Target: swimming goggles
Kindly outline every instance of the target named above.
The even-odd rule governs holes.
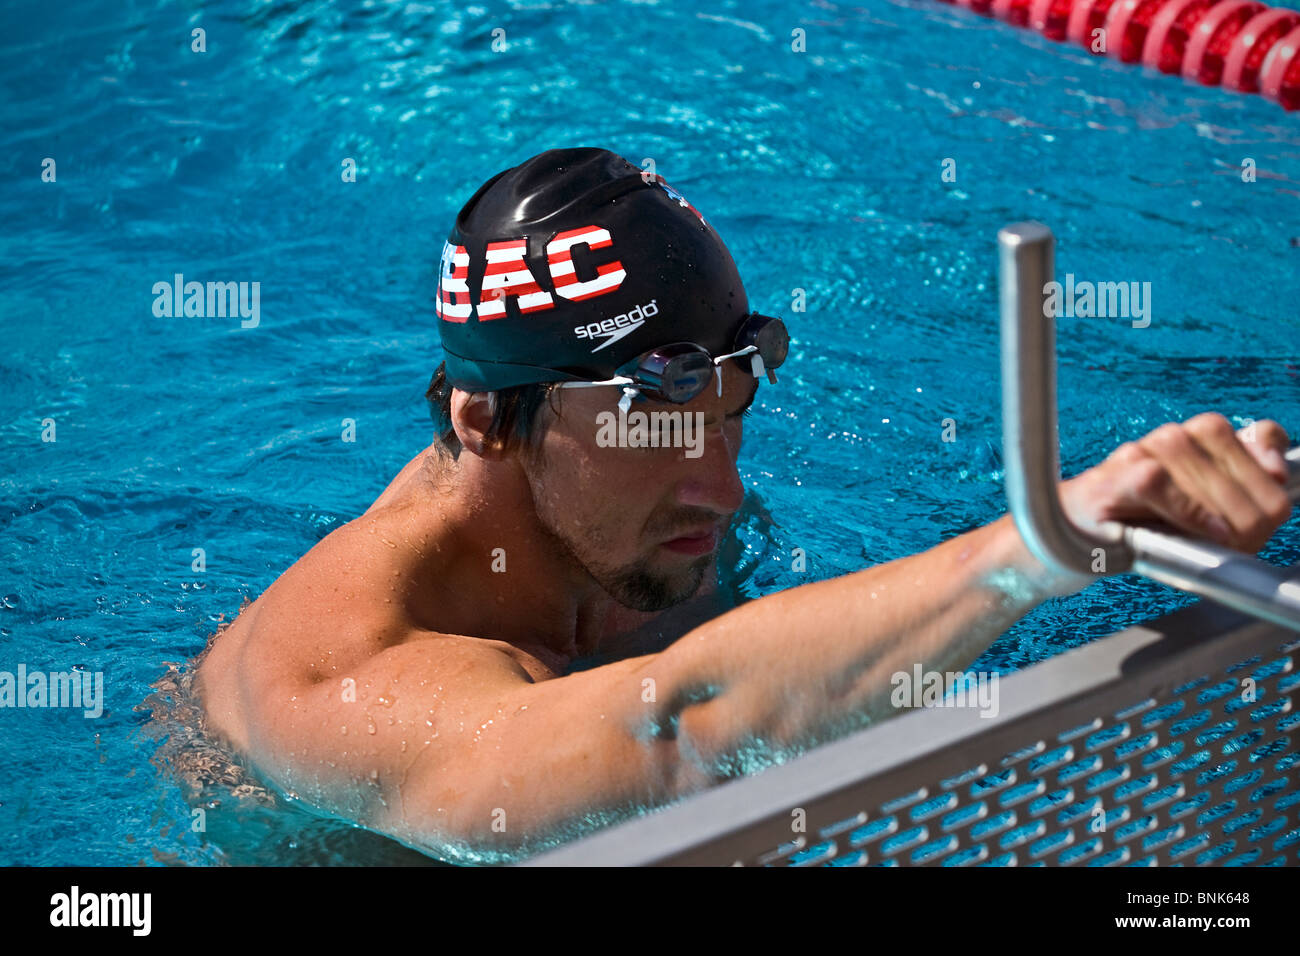
[[[748,355],[751,374],[756,378],[765,375],[773,385],[778,381],[773,370],[781,365],[787,357],[790,339],[784,323],[778,318],[752,312],[747,314],[736,338],[734,351],[715,357],[700,345],[688,342],[671,343],[648,351],[619,368],[615,377],[601,381],[560,383],[560,387],[624,386],[618,409],[626,414],[633,399],[638,396],[678,404],[688,403],[703,393],[711,377],[716,376],[718,395],[722,393],[721,363],[728,359],[742,360]]]

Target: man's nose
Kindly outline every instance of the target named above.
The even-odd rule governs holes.
[[[707,508],[720,514],[729,515],[739,510],[743,502],[744,490],[736,465],[739,448],[735,446],[734,436],[728,436],[728,429],[708,428],[703,431],[699,457],[683,457],[683,474],[677,485],[677,499],[682,505]]]

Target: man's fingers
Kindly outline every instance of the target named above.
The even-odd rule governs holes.
[[[1123,477],[1115,489],[1121,492],[1123,501],[1106,511],[1100,518],[1119,521],[1134,520],[1140,522],[1154,513],[1175,529],[1226,542],[1232,531],[1226,523],[1208,511],[1176,482],[1171,472],[1158,457],[1153,456],[1144,446],[1135,441],[1121,444],[1111,456]]]
[[[1249,514],[1243,513],[1233,521],[1233,526],[1244,534],[1244,545],[1250,550],[1259,550],[1278,527],[1287,520],[1291,512],[1291,502],[1276,477],[1266,467],[1261,458],[1266,459],[1278,451],[1271,445],[1262,445],[1254,454],[1223,415],[1208,413],[1193,418],[1186,423],[1187,430],[1216,462],[1216,468],[1226,472],[1235,483],[1250,496],[1254,507]],[[1284,443],[1287,435],[1274,423],[1270,422],[1277,430],[1263,429],[1256,423],[1255,442],[1281,439]],[[1278,464],[1286,468],[1278,454]]]
[[[1201,421],[1195,433],[1188,426],[1171,423],[1161,426],[1139,440],[1138,445],[1168,473],[1171,484],[1191,502],[1180,501],[1171,487],[1158,487],[1157,495],[1167,502],[1162,510],[1153,499],[1151,503],[1186,530],[1203,534],[1224,544],[1236,547],[1243,546],[1259,534],[1264,519],[1254,499],[1217,460],[1217,453],[1223,446],[1219,426]],[[1232,442],[1236,442],[1230,423],[1223,419]],[[1215,450],[1212,454],[1201,442],[1202,434]],[[1147,484],[1155,484],[1155,478],[1147,477]]]
[[[1281,455],[1289,446],[1289,438],[1278,423],[1265,419],[1237,432],[1223,415],[1208,412],[1182,424],[1168,423],[1138,440],[1121,444],[1099,467],[1062,486],[1073,490],[1067,497],[1081,527],[1093,528],[1107,521],[1139,523],[1157,519],[1182,532],[1209,539],[1250,554],[1261,550],[1276,530],[1290,518],[1293,506],[1284,488],[1289,470]]]

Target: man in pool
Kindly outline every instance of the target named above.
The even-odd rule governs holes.
[[[210,727],[286,793],[448,860],[498,862],[708,787],[774,755],[794,753],[892,714],[890,675],[914,667],[943,672],[964,668],[1036,603],[1086,587],[1094,578],[1053,576],[1030,555],[1008,515],[910,557],[763,597],[728,610],[715,598],[715,550],[744,497],[737,469],[744,414],[789,343],[781,321],[751,311],[735,265],[711,225],[669,184],[602,149],[549,150],[490,179],[464,206],[443,252],[436,308],[446,359],[428,390],[441,436],[407,464],[367,511],[311,548],[216,638],[199,668],[198,685]],[[1206,413],[1123,444],[1098,465],[1059,485],[1063,506],[1076,525],[1093,529],[1106,520],[1155,521],[1253,554],[1291,513],[1282,458],[1289,437],[1275,421],[1257,421],[1250,441],[1219,414]],[[633,416],[647,412],[679,412],[664,429],[636,429]],[[691,449],[682,412],[699,426]]]

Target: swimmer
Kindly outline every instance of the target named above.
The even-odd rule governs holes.
[[[605,149],[551,149],[489,179],[461,209],[442,254],[435,311],[445,356],[427,392],[440,430],[361,516],[334,531],[291,566],[214,641],[196,676],[208,727],[284,793],[451,862],[503,862],[704,789],[741,772],[754,751],[789,755],[892,715],[890,674],[914,669],[960,671],[1039,602],[1085,588],[1094,578],[1052,576],[1027,550],[1009,515],[911,556],[728,607],[717,589],[715,551],[744,498],[737,467],[747,407],[782,374],[789,338],[781,319],[752,311],[735,265],[711,224],[671,185]],[[1289,518],[1284,430],[1275,421],[1256,421],[1251,442],[1218,413],[1163,425],[1059,486],[1063,508],[1077,526],[1095,530],[1103,521],[1154,522],[1252,554]],[[671,440],[653,443],[601,424],[637,411],[680,412],[699,423],[697,454]]]

